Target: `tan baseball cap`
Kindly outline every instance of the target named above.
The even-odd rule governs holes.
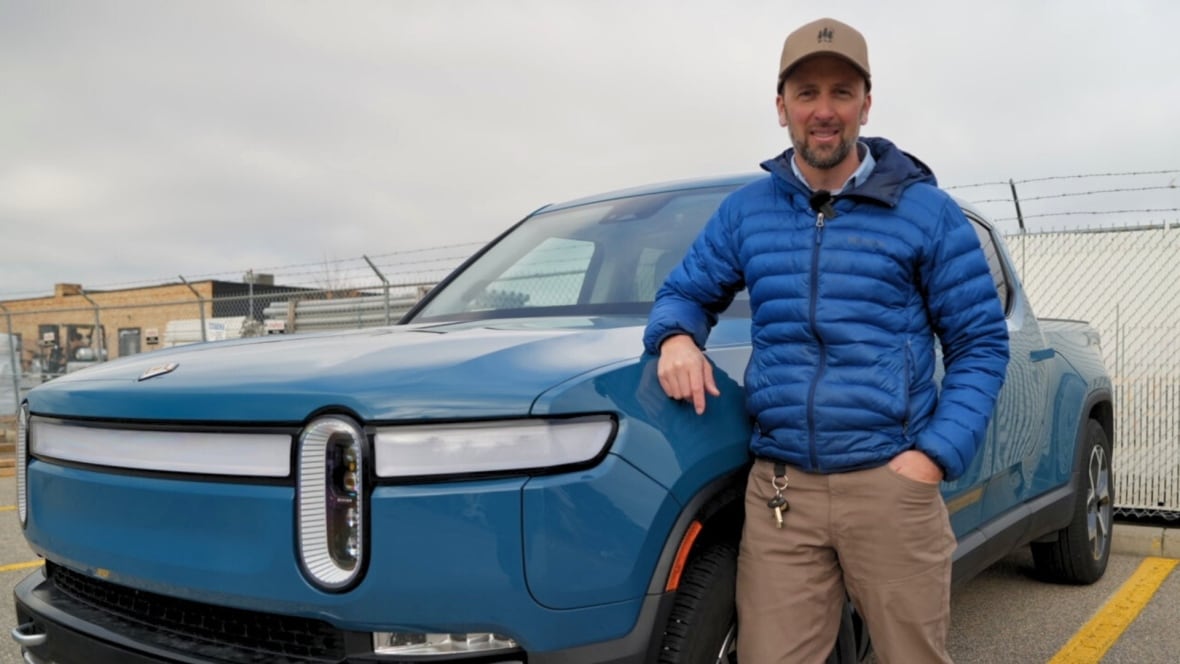
[[[780,83],[790,71],[804,60],[812,56],[824,54],[837,56],[846,60],[862,73],[867,82],[871,80],[866,41],[860,32],[848,25],[831,18],[822,18],[797,29],[786,38],[781,57],[779,71]]]

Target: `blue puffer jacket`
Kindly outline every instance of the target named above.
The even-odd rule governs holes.
[[[824,218],[809,206],[810,190],[791,172],[792,149],[761,165],[771,175],[747,185],[726,198],[656,297],[644,339],[647,352],[657,353],[661,342],[672,334],[689,333],[702,349],[717,316],[743,287],[748,288],[752,312],[752,352],[745,378],[747,406],[755,421],[751,451],[815,472],[837,472],[878,466],[907,449],[918,448],[937,462],[951,481],[966,471],[982,440],[1009,361],[1006,322],[976,233],[955,202],[937,186],[930,169],[883,138],[862,138],[877,161],[867,180],[834,198],[834,214]],[[941,340],[946,371],[940,391],[933,380],[935,335]]]

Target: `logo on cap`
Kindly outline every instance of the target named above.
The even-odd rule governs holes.
[[[862,74],[868,83],[870,75],[867,48],[863,35],[854,28],[831,18],[821,18],[798,28],[789,34],[784,43],[778,73],[780,84],[786,75],[803,60],[816,55],[830,55],[844,58]]]

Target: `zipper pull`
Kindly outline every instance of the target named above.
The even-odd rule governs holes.
[[[817,230],[816,237],[816,245],[821,244],[823,228],[825,224],[825,218],[837,216],[832,204],[833,196],[829,190],[818,190],[813,192],[809,199],[809,206],[817,213],[816,226]]]

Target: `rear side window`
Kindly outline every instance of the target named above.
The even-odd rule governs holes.
[[[974,219],[969,219],[978,237],[984,254],[1005,315],[1009,313],[1010,286],[999,251],[989,229],[983,224]]]

